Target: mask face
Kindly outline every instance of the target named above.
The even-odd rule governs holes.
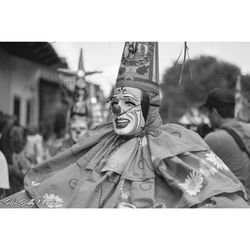
[[[111,101],[112,118],[114,130],[115,130],[116,134],[123,135],[132,135],[142,131],[145,125],[145,121],[142,112],[141,102],[142,98],[142,91],[136,88],[126,87],[122,87],[116,89],[112,98]]]
[[[84,119],[80,118],[78,119],[73,119],[70,124],[70,136],[74,142],[78,142],[81,137],[86,133],[88,128],[87,123]]]

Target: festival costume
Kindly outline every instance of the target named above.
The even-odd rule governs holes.
[[[138,126],[133,134],[125,135],[121,133],[124,121],[116,123],[116,119],[110,122],[101,125],[87,133],[80,141],[67,150],[35,168],[31,169],[25,178],[25,192],[1,201],[1,205],[6,207],[17,206],[20,198],[27,199],[31,203],[23,202],[24,207],[34,206],[55,208],[64,207],[99,208],[165,208],[212,207],[248,207],[245,200],[246,194],[243,186],[222,161],[212,152],[204,141],[194,132],[177,125],[171,124],[162,125],[159,112],[158,59],[158,50],[157,43],[151,42],[125,43],[114,96],[130,95],[133,88],[139,89],[149,97],[149,110],[143,112],[145,120],[145,126],[140,130]],[[114,101],[112,112],[118,117],[126,113],[119,109],[118,101]],[[136,118],[140,119],[140,106],[135,106],[132,110]],[[141,109],[145,111],[145,105],[141,105]]]
[[[67,117],[67,119],[69,134],[67,137],[61,138],[56,139],[48,148],[49,153],[49,157],[54,156],[59,153],[71,147],[79,138],[71,138],[76,136],[76,131],[73,136],[71,132],[72,131],[71,126],[73,123],[77,123],[81,125],[81,126],[85,128],[80,134],[78,131],[79,137],[84,134],[88,128],[91,121],[91,115],[89,111],[90,110],[89,105],[89,98],[90,100],[89,91],[89,85],[86,81],[85,77],[86,73],[84,68],[83,59],[83,53],[81,48],[78,65],[78,71],[73,71],[66,69],[58,69],[59,77],[63,85],[65,81],[63,77],[70,75],[72,80],[71,89],[73,100],[69,111]],[[77,125],[73,127],[77,128]]]

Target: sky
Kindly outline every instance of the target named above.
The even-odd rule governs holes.
[[[120,63],[121,55],[123,50],[124,42],[55,42],[52,44],[60,57],[65,57],[70,69],[77,70],[80,51],[81,47],[83,49],[84,65],[86,71],[99,70],[103,73],[93,75],[88,77],[88,80],[101,86],[106,96],[108,95],[112,87],[115,83]],[[226,61],[234,64],[240,68],[243,74],[250,73],[250,42],[188,42],[190,60],[201,55],[210,55],[215,57],[220,60]],[[159,42],[159,64],[160,80],[162,78],[164,71],[174,63],[178,57],[181,51],[184,42]],[[182,62],[182,56],[179,61]]]

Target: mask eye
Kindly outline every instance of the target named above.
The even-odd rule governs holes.
[[[131,106],[136,106],[136,104],[131,101],[127,101],[124,103],[128,106],[133,107]]]

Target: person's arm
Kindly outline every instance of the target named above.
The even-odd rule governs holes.
[[[210,134],[206,135],[204,139],[205,141],[212,150],[217,154],[219,150],[219,145],[217,137],[214,133],[208,133]]]

